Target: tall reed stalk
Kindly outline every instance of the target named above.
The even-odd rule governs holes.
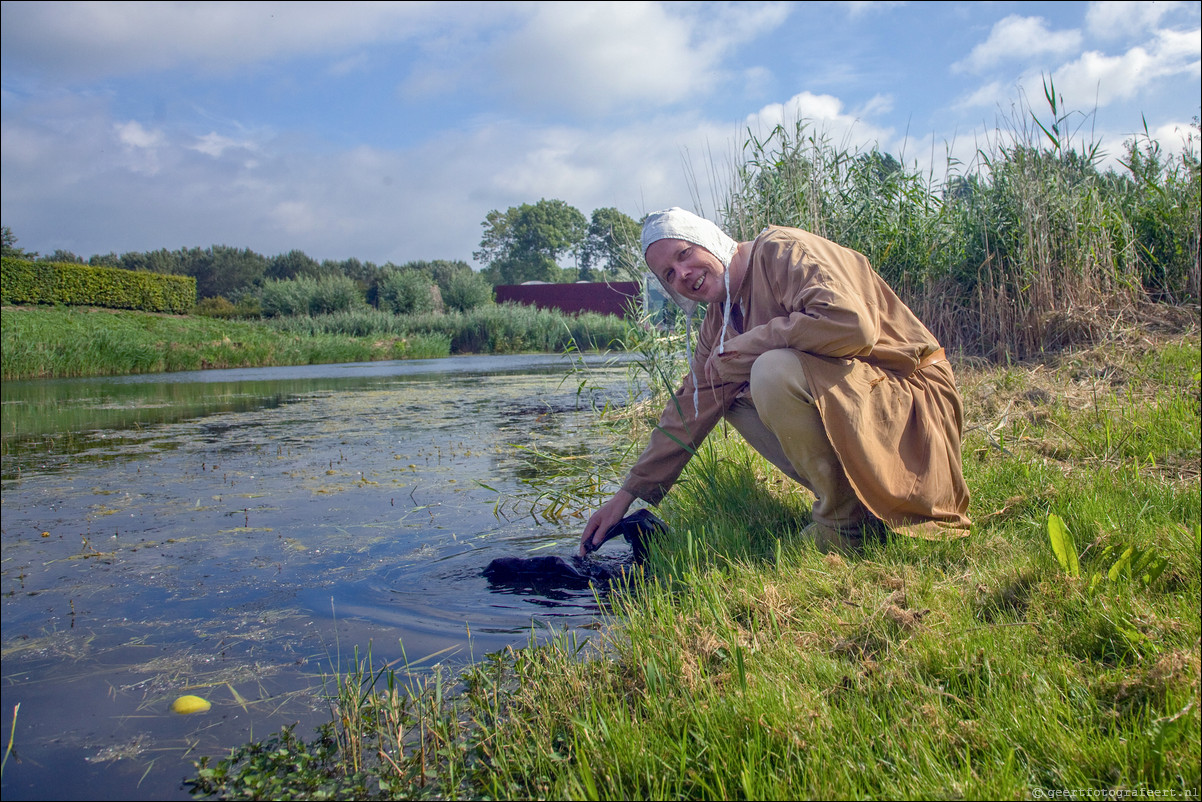
[[[1148,136],[1128,142],[1124,173],[1103,170],[1100,144],[1082,139],[1078,132],[1084,116],[1065,110],[1050,81],[1044,88],[1051,121],[1044,123],[1024,101],[980,149],[973,165],[962,165],[949,156],[942,175],[924,174],[877,150],[851,150],[833,145],[828,136],[803,119],[761,137],[749,133],[722,212],[729,231],[740,240],[751,239],[766,225],[797,226],[862,252],[948,347],[1002,361],[1068,345],[1095,342],[1118,322],[1181,315],[1175,310],[1148,307],[1150,298],[1192,305],[1192,321],[1197,319],[1199,256],[1199,140],[1197,128],[1189,133],[1182,156],[1168,159]]]

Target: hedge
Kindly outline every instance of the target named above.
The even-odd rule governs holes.
[[[181,314],[189,312],[196,304],[197,286],[195,277],[153,273],[68,263],[33,262],[4,256],[0,261],[0,302],[7,304],[63,304]]]

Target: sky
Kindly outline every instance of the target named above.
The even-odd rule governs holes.
[[[747,137],[802,120],[844,149],[881,149],[920,169],[946,166],[949,153],[964,164],[1030,110],[1049,121],[1043,86],[1050,77],[1079,139],[1098,142],[1112,166],[1123,156],[1123,143],[1146,128],[1165,150],[1178,151],[1202,109],[1202,2],[955,2],[166,2],[3,2],[0,24],[0,221],[27,251],[100,254],[228,245],[270,256],[298,249],[318,260],[355,258],[379,264],[441,259],[475,262],[487,213],[545,199],[563,200],[589,217],[594,209],[613,206],[634,218],[677,204],[716,220]]]

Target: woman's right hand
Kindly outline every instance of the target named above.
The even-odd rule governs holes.
[[[622,520],[634,500],[634,496],[625,490],[619,490],[615,495],[601,506],[589,519],[582,535],[579,551],[579,555],[582,559],[589,553],[598,549],[605,542],[607,533]]]

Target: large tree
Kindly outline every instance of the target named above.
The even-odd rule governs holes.
[[[637,271],[640,261],[640,227],[638,222],[615,208],[609,207],[593,210],[586,237],[580,250],[580,280],[594,280],[598,278],[615,279]]]
[[[588,222],[581,212],[563,201],[542,199],[537,203],[511,207],[505,212],[494,210],[489,212],[483,224],[485,230],[480,249],[472,254],[476,259],[488,264],[484,272],[494,284],[515,284],[527,281],[557,281],[563,276],[557,265],[558,258],[579,248],[585,236]]]

